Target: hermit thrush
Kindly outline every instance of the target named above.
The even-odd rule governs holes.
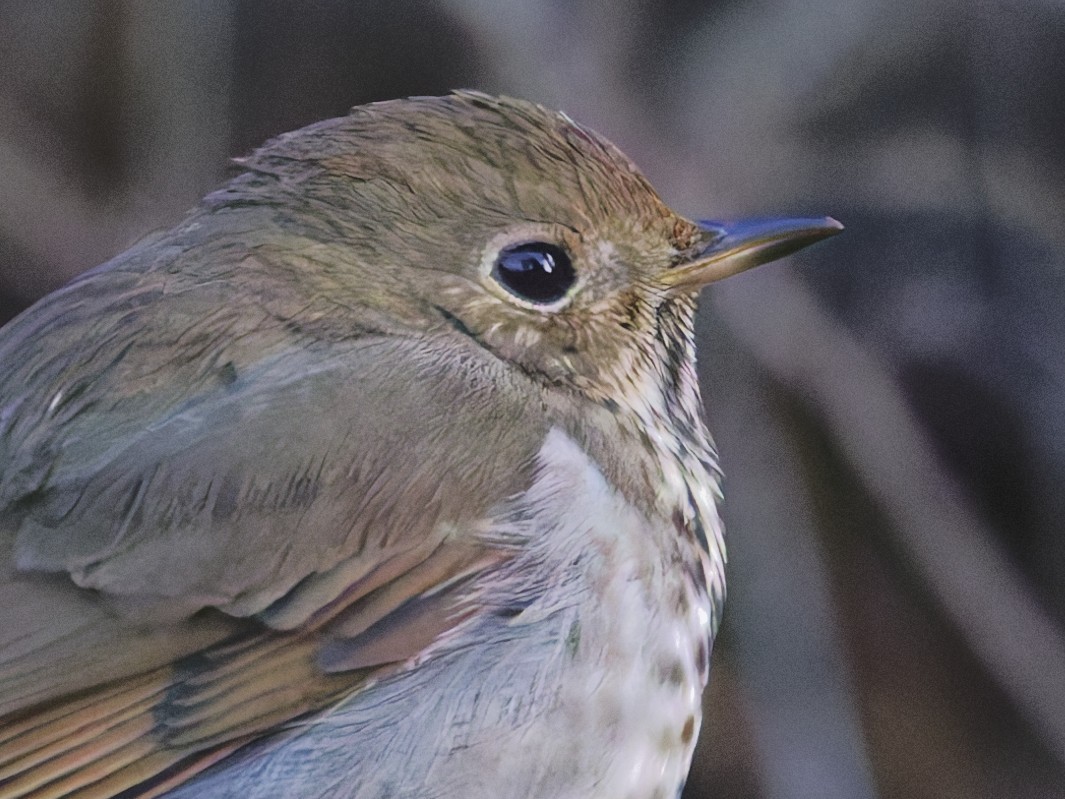
[[[47,296],[0,332],[0,798],[18,797],[492,797],[645,799],[676,796],[685,779],[700,721],[700,698],[724,593],[722,529],[716,512],[717,474],[694,373],[692,318],[699,287],[837,232],[830,219],[771,221],[730,227],[689,221],[668,210],[630,161],[603,139],[567,117],[524,102],[461,93],[377,104],[275,139],[240,164],[244,172],[204,200],[184,222]]]

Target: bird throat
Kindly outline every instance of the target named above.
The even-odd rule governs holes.
[[[716,631],[725,594],[724,569],[726,551],[717,504],[720,498],[720,473],[713,444],[702,417],[702,404],[695,365],[694,321],[695,301],[693,297],[680,297],[663,302],[654,312],[651,331],[630,369],[619,375],[615,389],[621,425],[641,440],[655,474],[657,511],[671,519],[685,552],[683,558],[694,583],[705,588],[710,600],[712,633]]]

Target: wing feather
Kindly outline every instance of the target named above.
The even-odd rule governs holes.
[[[218,280],[173,290],[173,273],[144,272],[138,258],[164,264],[172,255],[153,250],[90,274],[0,332],[0,607],[0,798],[154,796],[258,736],[270,733],[415,660],[469,615],[477,578],[509,554],[479,537],[495,507],[527,486],[545,426],[542,409],[525,402],[509,371],[446,324],[408,335],[353,325],[350,337],[311,338],[263,311],[258,298],[239,294],[222,302]]]

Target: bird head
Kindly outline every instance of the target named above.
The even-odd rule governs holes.
[[[629,158],[605,139],[565,115],[522,101],[463,91],[449,96],[389,101],[356,108],[349,115],[283,135],[239,163],[249,172],[212,197],[216,205],[270,204],[293,211],[291,223],[278,225],[307,241],[300,253],[315,266],[306,276],[339,303],[376,312],[420,330],[443,329],[464,336],[544,386],[570,389],[602,402],[621,403],[647,389],[647,382],[677,381],[676,370],[692,366],[692,322],[697,292],[709,283],[802,247],[841,229],[832,219],[770,220],[733,226],[689,220],[669,209]]]

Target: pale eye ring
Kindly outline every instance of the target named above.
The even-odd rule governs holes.
[[[537,305],[550,305],[564,298],[577,279],[570,256],[563,248],[555,244],[534,241],[505,247],[496,257],[491,274],[492,278],[511,294],[524,301]]]

